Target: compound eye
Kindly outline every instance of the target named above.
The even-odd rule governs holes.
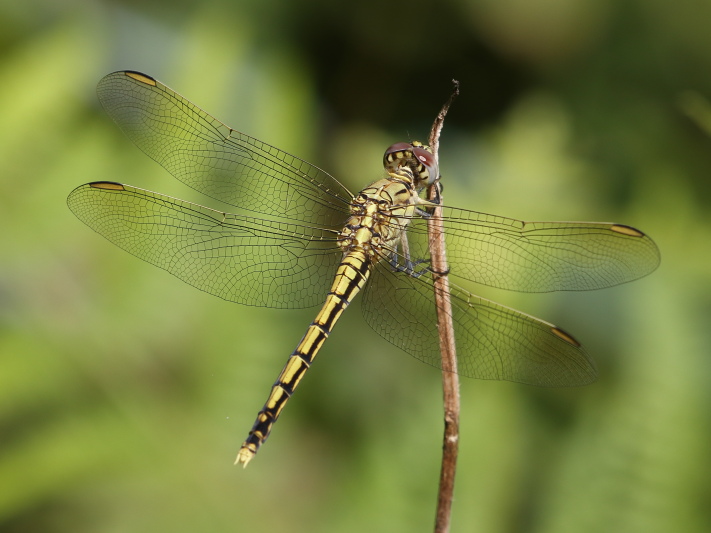
[[[429,185],[435,181],[438,177],[438,167],[434,155],[424,148],[415,146],[412,149],[413,154],[420,164],[424,166],[426,172],[422,172],[420,176],[423,181]]]
[[[392,145],[385,151],[385,156],[387,159],[387,156],[393,154],[397,152],[401,152],[410,150],[414,147],[409,143],[404,142],[400,142]]]
[[[429,168],[434,168],[436,165],[434,155],[425,149],[420,147],[413,147],[412,149],[413,153],[420,163],[421,163]]]
[[[412,145],[405,142],[399,142],[401,143],[396,143],[389,147],[385,152],[383,160],[384,167],[389,171],[393,171],[399,167],[402,163],[412,155]]]

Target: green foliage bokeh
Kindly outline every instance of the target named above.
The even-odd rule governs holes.
[[[601,369],[598,383],[581,389],[543,390],[513,384],[465,381],[462,390],[462,432],[452,531],[481,532],[701,532],[711,530],[709,471],[710,414],[711,206],[711,4],[700,2],[461,0],[434,2],[340,4],[315,1],[35,2],[0,1],[0,327],[0,532],[286,531],[293,532],[430,531],[434,520],[442,424],[439,373],[398,352],[366,327],[355,303],[338,326],[262,451],[245,472],[230,465],[275,377],[315,312],[244,308],[203,294],[112,246],[75,219],[65,206],[66,195],[78,184],[98,180],[120,181],[200,203],[208,201],[180,184],[126,140],[97,103],[93,89],[101,76],[118,69],[140,70],[158,78],[227,124],[321,166],[355,190],[380,177],[382,150],[395,141],[423,138],[456,77],[463,89],[445,124],[441,151],[446,203],[528,220],[611,220],[641,228],[655,239],[663,254],[660,270],[639,282],[594,293],[523,295],[471,287],[484,295],[560,325],[585,343]]]

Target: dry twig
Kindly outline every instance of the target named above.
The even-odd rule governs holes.
[[[458,449],[460,404],[456,354],[449,288],[444,232],[441,215],[441,207],[436,207],[428,221],[429,245],[434,283],[435,300],[437,312],[443,374],[444,426],[443,449],[435,529],[435,533],[449,532]],[[439,162],[438,153],[439,137],[446,114],[453,100],[459,93],[459,83],[453,79],[454,90],[434,121],[430,135],[429,144],[437,162]],[[439,179],[430,187],[429,200],[442,199]]]

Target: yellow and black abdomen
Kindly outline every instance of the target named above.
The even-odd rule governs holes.
[[[309,367],[341,314],[364,285],[368,278],[372,261],[369,255],[359,249],[346,254],[338,268],[330,291],[322,308],[307,330],[299,344],[291,355],[276,381],[264,406],[258,414],[252,429],[239,451],[236,462],[246,466],[267,438],[273,425]]]

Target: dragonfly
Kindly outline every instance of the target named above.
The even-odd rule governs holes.
[[[235,460],[246,467],[263,443],[339,318],[357,294],[362,292],[362,312],[367,323],[383,338],[423,362],[441,368],[434,277],[428,248],[427,221],[442,198],[429,201],[419,195],[440,178],[437,160],[428,147],[418,142],[397,142],[384,152],[384,175],[354,195],[334,177],[314,165],[227,126],[151,76],[133,71],[118,71],[101,79],[96,91],[105,110],[132,141],[182,183],[237,210],[224,212],[125,184],[100,180],[79,186],[68,195],[68,207],[84,223],[121,248],[207,293],[244,305],[286,309],[323,305],[282,369]],[[645,276],[658,266],[661,254],[652,239],[640,230],[623,224],[579,222],[529,222],[442,205],[450,279],[521,292],[578,291],[610,287]],[[473,294],[450,281],[451,314],[458,353],[458,368],[442,368],[472,378],[509,381],[540,386],[581,386],[596,380],[595,363],[577,339],[557,326]]]

